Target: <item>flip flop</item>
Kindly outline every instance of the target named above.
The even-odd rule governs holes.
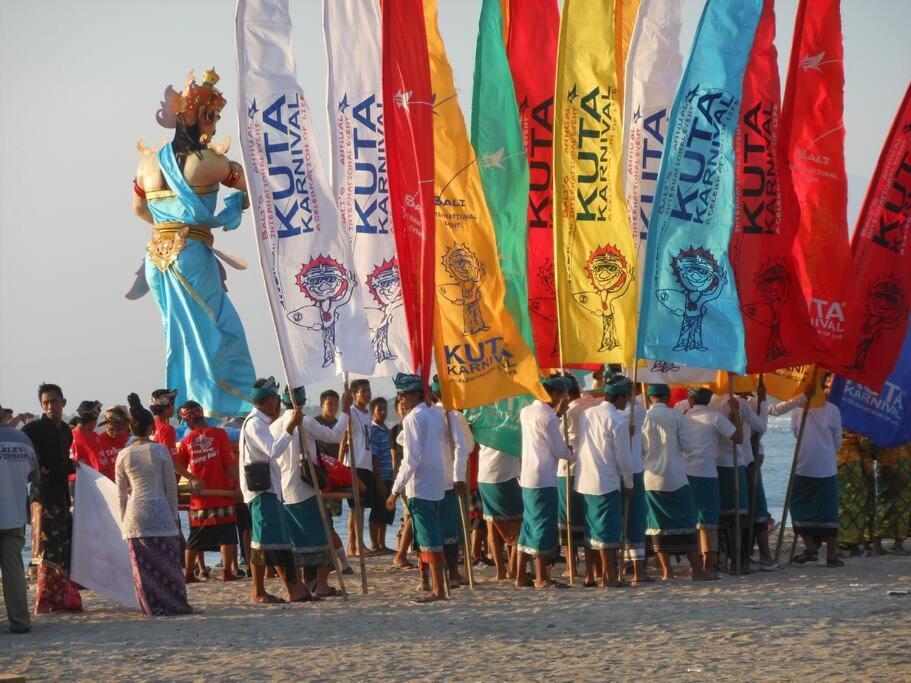
[[[313,594],[319,599],[331,597],[339,597],[343,595],[337,588],[333,587],[329,587],[328,591],[323,594]]]
[[[561,583],[551,580],[541,586],[535,585],[535,590],[556,589],[566,589],[569,587],[565,584]]]
[[[399,564],[394,562],[391,564],[391,568],[397,570],[411,570],[416,568],[416,566],[410,562],[406,561],[405,563]]]

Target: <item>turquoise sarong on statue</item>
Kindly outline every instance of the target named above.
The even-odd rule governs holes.
[[[256,378],[242,323],[225,290],[223,271],[212,248],[211,229],[219,227],[232,230],[240,225],[243,193],[235,192],[225,196],[224,209],[216,215],[217,190],[198,195],[184,178],[175,158],[171,145],[167,143],[156,155],[170,190],[165,197],[148,197],[148,206],[155,224],[155,233],[145,260],[145,278],[162,315],[166,348],[166,387],[179,390],[179,402],[194,400],[203,406],[207,417],[223,418],[248,414],[252,408],[249,395]]]

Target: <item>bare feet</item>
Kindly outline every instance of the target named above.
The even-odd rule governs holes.
[[[284,604],[285,600],[274,595],[268,593],[264,593],[260,595],[255,595],[251,598],[251,602],[257,604]]]
[[[444,601],[448,599],[442,595],[438,595],[429,592],[422,595],[416,596],[411,599],[411,602],[418,604],[425,604],[434,602],[439,601]]]

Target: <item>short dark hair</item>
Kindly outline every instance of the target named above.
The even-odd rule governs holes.
[[[38,386],[38,395],[39,401],[44,393],[56,393],[61,399],[64,398],[63,392],[60,386],[56,384],[44,382]]]
[[[320,399],[320,404],[324,403],[327,399],[332,398],[339,400],[340,398],[339,394],[335,390],[329,389],[324,391],[320,394],[319,401]]]
[[[370,401],[369,405],[371,412],[378,406],[382,405],[383,406],[388,406],[387,398],[381,397],[376,397]]]
[[[350,389],[353,394],[358,392],[363,388],[370,388],[370,383],[368,379],[361,378],[353,380],[350,384]]]

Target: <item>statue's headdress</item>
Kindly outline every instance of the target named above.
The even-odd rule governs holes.
[[[212,113],[218,114],[227,104],[223,94],[214,86],[220,79],[214,68],[203,72],[203,83],[197,83],[194,72],[190,71],[185,82],[184,89],[179,93],[171,84],[166,90],[159,110],[156,115],[157,123],[166,128],[176,128],[178,115],[182,115],[185,126],[192,126],[196,124],[200,107],[205,107]]]

